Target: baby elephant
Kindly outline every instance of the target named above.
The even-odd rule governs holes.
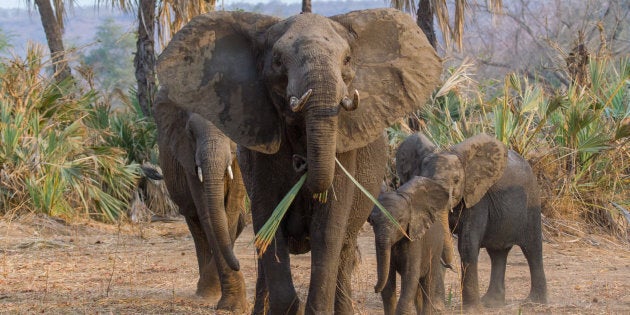
[[[447,211],[448,192],[430,178],[416,177],[395,191],[381,193],[379,200],[407,233],[412,240],[405,237],[399,227],[392,222],[375,206],[368,220],[374,229],[377,256],[378,282],[375,287],[376,293],[381,292],[385,314],[400,314],[431,313],[444,310],[444,268],[440,261],[445,233],[441,224],[435,222],[439,211]],[[401,289],[400,298],[396,306],[396,271],[401,275]]]
[[[504,305],[505,301],[505,287],[504,282],[507,257],[511,247],[518,244],[528,262],[531,276],[531,288],[528,299],[535,302],[546,303],[546,282],[543,266],[540,194],[535,175],[526,160],[493,137],[483,134],[476,135],[463,142],[441,151],[436,150],[435,145],[421,134],[414,134],[406,139],[399,147],[396,157],[398,174],[402,181],[417,175],[433,179],[444,189],[449,191],[451,212],[448,219],[452,231],[458,235],[458,249],[461,259],[463,304],[468,307],[478,307],[481,301],[479,297],[477,263],[480,248],[486,248],[491,260],[491,274],[489,288],[482,300],[486,306]]]

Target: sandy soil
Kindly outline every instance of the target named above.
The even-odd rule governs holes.
[[[213,302],[194,297],[197,278],[197,269],[193,241],[183,221],[159,222],[136,225],[111,226],[93,223],[69,225],[46,218],[31,216],[17,220],[0,220],[0,313],[39,313],[56,314],[79,313],[150,313],[173,314],[214,313]],[[529,274],[526,262],[520,250],[516,248],[510,253],[506,278],[507,306],[495,309],[485,309],[482,313],[501,314],[527,314],[538,313],[561,314],[630,314],[630,247],[626,244],[619,244],[601,236],[587,234],[577,237],[555,237],[544,242],[545,265],[549,290],[549,305],[534,305],[521,303],[529,291]],[[354,295],[357,314],[382,314],[380,296],[372,292],[376,281],[373,235],[367,224],[360,236],[361,260],[354,277]],[[247,227],[237,242],[236,249],[247,282],[248,296],[251,303],[254,289],[256,269],[251,227]],[[294,279],[300,294],[304,297],[308,288],[310,256],[292,256]],[[454,272],[447,272],[446,283],[448,313],[461,313],[458,275]],[[489,258],[483,250],[480,259],[481,291],[485,292],[489,275]]]

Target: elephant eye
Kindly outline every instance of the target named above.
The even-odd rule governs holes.
[[[346,56],[344,59],[344,65],[348,65],[350,63],[351,59],[351,58],[350,56]]]

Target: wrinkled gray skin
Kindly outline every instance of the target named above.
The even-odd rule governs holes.
[[[306,184],[293,202],[268,250],[259,256],[254,313],[263,313],[267,307],[270,314],[293,314],[305,311],[310,314],[353,314],[350,281],[355,261],[356,237],[372,206],[335,163],[335,157],[371,194],[377,194],[385,171],[386,145],[383,135],[384,128],[423,104],[439,81],[441,61],[411,17],[394,9],[378,9],[353,12],[328,18],[307,12],[284,20],[260,14],[241,12],[214,12],[196,17],[176,34],[158,60],[158,74],[162,92],[175,103],[208,119],[239,145],[238,157],[248,194],[251,198],[254,230],[259,231],[281,199],[308,169]],[[312,250],[311,277],[306,305],[298,299],[291,277],[289,253],[301,253]],[[326,192],[328,197],[324,203],[314,200],[313,195]]]
[[[231,268],[224,258],[226,254],[238,267],[238,262],[232,252],[233,243],[245,226],[244,211],[245,189],[235,155],[236,145],[208,121],[196,114],[182,110],[159,94],[154,107],[154,116],[158,129],[158,144],[160,151],[160,164],[162,168],[166,185],[172,200],[179,206],[180,212],[185,218],[194,240],[198,262],[200,276],[197,287],[197,295],[213,299],[221,297],[217,304],[217,308],[231,310],[239,313],[245,311],[247,307],[244,281],[242,273]],[[228,167],[230,165],[233,179],[229,176]]]
[[[401,143],[396,156],[398,173],[403,181],[412,176],[425,176],[436,181],[451,194],[451,203],[453,211],[449,216],[449,223],[452,231],[458,235],[458,249],[461,259],[463,294],[463,304],[468,307],[479,307],[481,301],[487,306],[498,306],[505,304],[505,286],[504,281],[507,256],[512,246],[517,245],[521,248],[529,264],[531,279],[531,289],[527,300],[546,304],[546,282],[543,266],[540,195],[535,176],[526,160],[494,138],[481,133],[443,151],[438,151],[433,143],[421,134],[414,134]],[[491,259],[491,276],[488,290],[480,301],[479,294],[477,264],[480,247],[486,249]]]
[[[440,261],[445,233],[441,224],[436,222],[438,213],[449,211],[446,207],[448,193],[429,178],[415,177],[395,191],[381,193],[379,200],[406,232],[411,240],[404,236],[401,230],[384,215],[379,208],[374,207],[368,220],[373,227],[375,238],[377,260],[378,280],[374,292],[381,292],[385,315],[402,314],[425,314],[444,311],[444,268]],[[401,288],[400,299],[396,303],[396,273],[401,274]]]

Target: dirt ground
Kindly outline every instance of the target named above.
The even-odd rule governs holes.
[[[115,226],[92,223],[70,225],[47,218],[28,216],[14,220],[0,219],[0,313],[36,313],[57,314],[80,313],[134,313],[189,314],[214,313],[213,302],[194,297],[197,278],[197,269],[193,241],[183,220],[132,225]],[[529,274],[526,262],[520,250],[516,248],[510,253],[506,278],[507,306],[495,309],[485,309],[482,313],[499,314],[630,314],[630,247],[601,236],[585,234],[580,236],[558,236],[544,242],[544,258],[550,301],[549,305],[534,305],[521,303],[529,291]],[[355,272],[353,284],[356,314],[381,314],[382,309],[380,296],[372,292],[376,277],[373,237],[370,227],[366,225],[360,236],[361,262]],[[237,241],[236,249],[247,283],[248,297],[252,303],[256,269],[254,248],[251,242],[253,235],[250,225]],[[308,288],[310,255],[292,256],[294,278],[297,288],[304,299]],[[448,314],[462,313],[458,274],[448,271],[446,280]],[[480,289],[485,292],[489,276],[489,257],[483,250],[480,256]]]

